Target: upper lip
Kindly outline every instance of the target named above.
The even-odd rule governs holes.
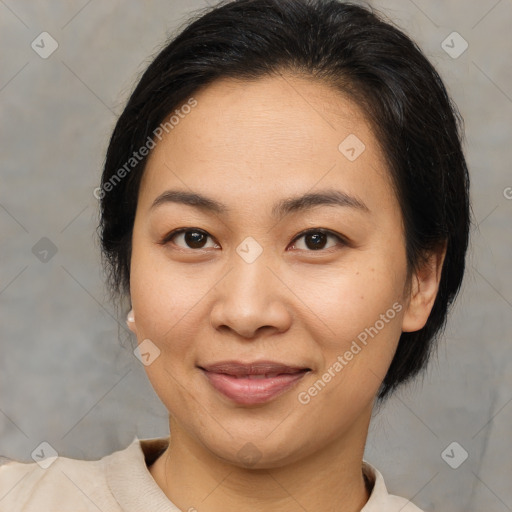
[[[286,374],[295,373],[310,369],[302,366],[293,365],[272,361],[258,361],[247,363],[236,361],[222,361],[216,363],[199,367],[208,372],[227,374],[235,376],[252,375],[279,374]]]

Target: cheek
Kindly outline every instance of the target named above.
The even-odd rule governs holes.
[[[322,330],[326,335],[320,336],[317,331],[316,341],[320,344],[322,355],[322,366],[317,377],[321,382],[316,381],[315,389],[310,389],[312,396],[322,395],[317,404],[331,402],[337,404],[336,410],[345,410],[351,407],[350,402],[354,400],[363,405],[373,398],[385,375],[392,360],[401,332],[401,320],[404,309],[402,292],[406,269],[381,254],[378,258],[352,268],[352,272],[334,274],[327,293],[325,288],[310,290],[310,298],[315,304],[314,308],[328,328]]]
[[[169,350],[169,345],[165,340],[173,339],[173,350],[178,351],[187,346],[186,336],[183,332],[200,303],[213,283],[209,284],[205,278],[201,278],[197,272],[190,268],[184,270],[182,266],[178,269],[162,256],[161,251],[156,251],[149,246],[139,251],[134,251],[132,258],[130,286],[131,299],[136,319],[138,341],[147,338],[151,339],[162,350]]]
[[[139,339],[149,338],[159,347],[162,352],[170,352],[177,354],[184,352],[190,348],[190,338],[193,334],[193,325],[197,325],[197,321],[193,319],[195,308],[200,299],[196,293],[182,292],[173,288],[162,287],[163,281],[159,280],[156,286],[152,288],[145,286],[144,291],[134,305],[137,309],[137,333]],[[200,290],[199,284],[195,282],[196,292]],[[177,281],[173,280],[173,287]],[[146,280],[145,284],[150,285]]]
[[[320,422],[329,426],[323,433],[328,438],[335,438],[342,431],[350,429],[351,425],[373,401],[392,360],[401,331],[401,317],[403,309],[400,293],[400,279],[391,274],[388,267],[371,264],[367,267],[361,267],[350,274],[340,274],[331,281],[328,296],[319,290],[313,296],[318,312],[329,328],[319,327],[317,331],[311,333],[321,356],[322,365],[307,383],[297,391],[297,400],[300,405],[299,412],[304,415],[303,427],[307,429],[306,424],[312,428]]]
[[[183,385],[187,378],[186,372],[194,363],[193,339],[194,335],[193,330],[198,321],[192,317],[199,311],[201,300],[209,288],[201,280],[190,275],[185,275],[183,271],[174,271],[169,264],[158,264],[161,258],[151,254],[150,247],[133,254],[130,287],[132,303],[135,314],[138,343],[148,338],[158,347],[159,355],[156,359],[144,368],[154,390],[169,411],[177,411],[180,416],[187,417],[194,402],[188,394],[187,387]]]
[[[355,339],[378,321],[378,327],[382,327],[381,315],[384,315],[386,328],[392,325],[396,332],[395,324],[400,324],[398,305],[393,308],[393,304],[402,302],[403,298],[401,293],[405,277],[401,271],[393,272],[392,268],[386,264],[386,260],[366,262],[338,272],[332,272],[328,280],[324,283],[318,280],[302,280],[302,289],[297,294],[307,298],[307,303],[318,316],[326,329],[327,336],[323,338],[324,342],[324,348],[330,351],[338,349],[351,340]]]

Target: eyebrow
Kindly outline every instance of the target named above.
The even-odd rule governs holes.
[[[347,207],[366,212],[370,212],[369,208],[360,200],[353,196],[341,191],[332,189],[329,189],[321,191],[302,195],[279,200],[272,208],[272,216],[279,219],[291,213],[309,210],[316,206],[336,206]],[[212,198],[207,197],[201,194],[192,192],[177,190],[167,190],[158,196],[153,202],[150,208],[151,211],[164,204],[171,203],[185,204],[199,209],[206,212],[210,212],[218,214],[229,214],[231,210],[228,206]]]

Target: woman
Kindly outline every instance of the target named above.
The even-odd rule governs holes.
[[[0,511],[128,511],[333,510],[347,512],[419,511],[412,502],[388,493],[381,473],[363,457],[372,409],[425,368],[463,278],[470,220],[469,179],[461,144],[459,116],[435,70],[408,36],[367,9],[333,0],[241,0],[217,5],[192,22],[160,52],[144,73],[117,123],[110,141],[100,189],[95,192],[101,201],[100,233],[104,260],[113,294],[130,301],[127,323],[139,343],[136,351],[154,388],[169,412],[170,437],[141,440],[96,462],[61,458],[38,463],[9,462],[0,468]]]

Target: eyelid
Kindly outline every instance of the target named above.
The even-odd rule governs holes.
[[[164,245],[170,243],[171,239],[178,235],[188,231],[197,232],[201,233],[212,239],[216,244],[220,245],[214,238],[213,236],[206,231],[202,229],[193,227],[185,227],[179,228],[173,230],[165,235],[157,244]],[[197,252],[202,249],[190,249]]]
[[[341,245],[350,246],[350,242],[342,235],[334,231],[324,228],[308,228],[297,234],[292,242],[293,244],[299,239],[311,233],[322,233],[328,236],[332,236],[332,237],[336,238]],[[334,248],[327,248],[329,249],[310,250],[305,252],[318,253],[327,252]]]
[[[331,236],[337,239],[340,244],[337,245],[351,246],[350,241],[342,235],[334,231],[324,228],[307,228],[296,235],[292,241],[292,245],[296,243],[297,240],[311,233],[322,233],[328,236]],[[185,227],[181,228],[177,228],[166,234],[158,244],[163,245],[169,244],[172,238],[184,232],[191,231],[202,233],[213,240],[218,245],[220,245],[213,236],[203,229],[191,227]],[[327,248],[329,249],[309,250],[305,250],[299,249],[302,251],[314,253],[318,253],[327,252],[334,248]],[[204,249],[195,249],[187,248],[196,253]],[[188,249],[179,247],[181,249]]]

